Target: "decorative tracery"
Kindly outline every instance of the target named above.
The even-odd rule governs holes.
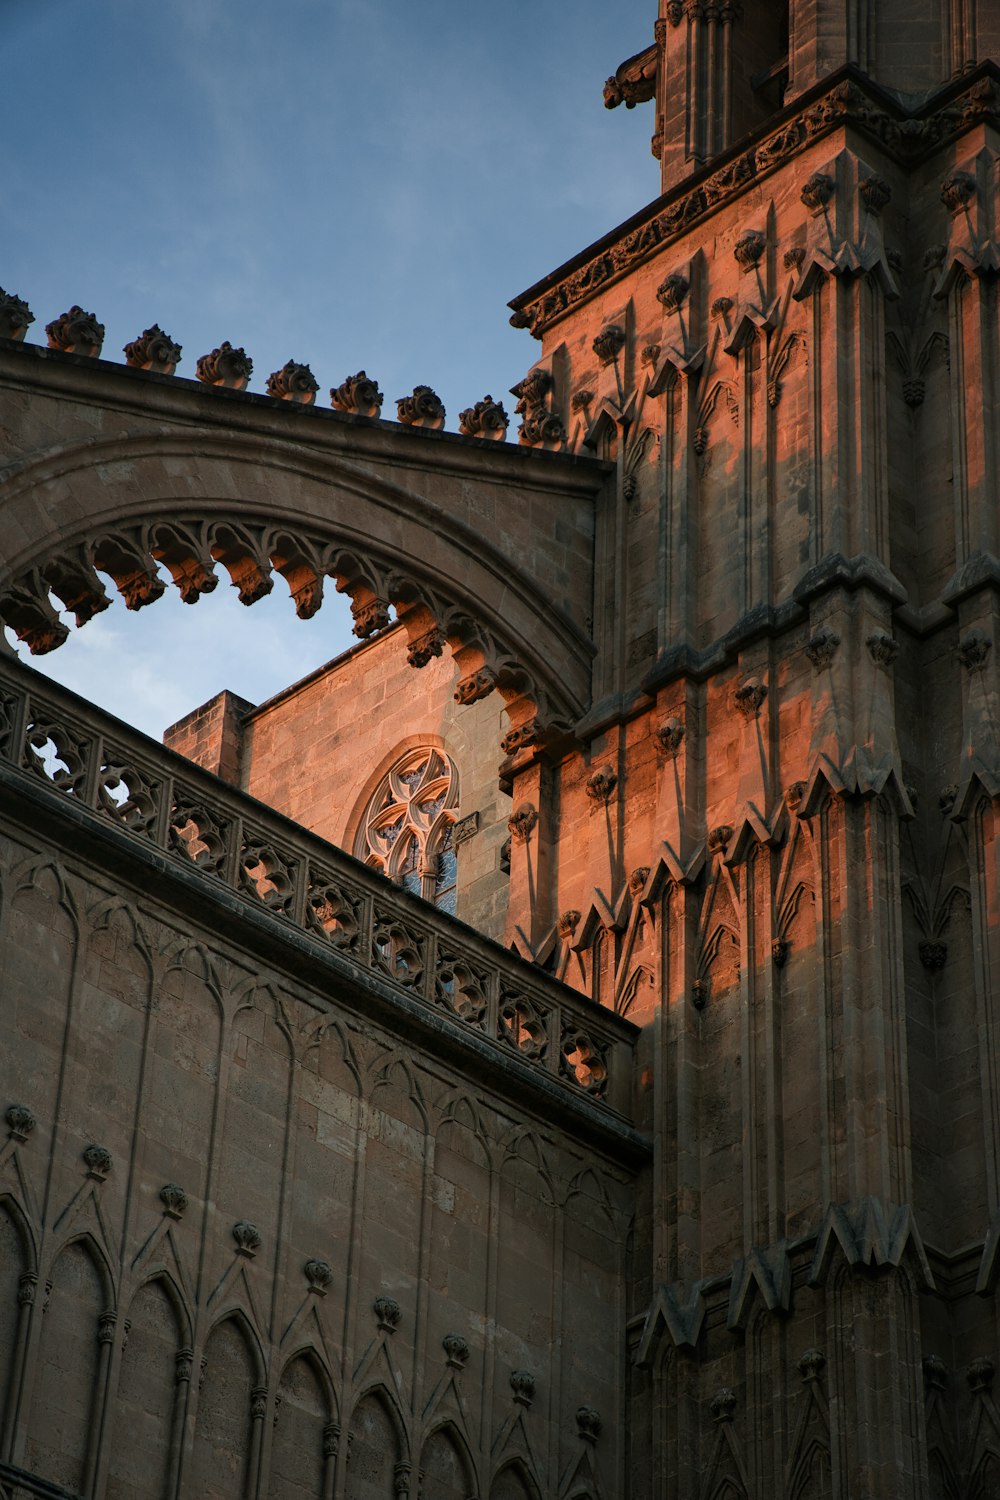
[[[458,772],[453,762],[443,750],[427,746],[406,751],[382,778],[368,802],[359,827],[354,854],[407,889],[449,912],[455,911],[457,862],[452,835],[459,795]]]

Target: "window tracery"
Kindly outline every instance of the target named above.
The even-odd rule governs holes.
[[[453,914],[456,902],[457,857],[452,836],[460,790],[457,769],[445,751],[428,745],[406,751],[381,779],[367,803],[355,843],[355,855],[407,889]]]

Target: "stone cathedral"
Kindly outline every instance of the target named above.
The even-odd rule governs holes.
[[[1000,11],[997,0],[661,0],[650,40],[606,81],[604,104],[648,110],[662,196],[511,302],[529,363],[511,414],[487,395],[453,424],[425,385],[384,416],[376,373],[336,371],[328,405],[308,367],[290,362],[255,392],[245,350],[226,342],[177,375],[180,350],[157,324],[107,360],[98,316],[74,305],[34,336],[26,287],[0,295],[0,618],[33,653],[49,652],[121,594],[131,610],[231,583],[248,606],[276,586],[308,617],[332,588],[349,598],[358,646],[262,705],[223,692],[153,742],[4,653],[0,671],[0,1497],[161,1500],[998,1500],[1000,1490]]]

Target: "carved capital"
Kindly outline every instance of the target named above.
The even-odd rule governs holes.
[[[564,941],[569,941],[573,936],[580,921],[581,913],[577,910],[568,910],[560,915],[557,921],[557,929],[559,937]]]
[[[593,340],[592,345],[593,351],[603,366],[610,364],[615,360],[625,344],[626,338],[625,331],[618,325],[612,324],[604,327]]]
[[[20,1142],[26,1142],[37,1123],[36,1118],[31,1109],[24,1105],[12,1104],[5,1110],[5,1117],[9,1130],[10,1138]]]
[[[335,409],[354,415],[376,418],[380,415],[384,397],[376,382],[368,377],[363,369],[349,377],[340,386],[330,389],[331,404]]]
[[[188,1204],[188,1199],[184,1190],[177,1183],[168,1183],[161,1188],[159,1196],[164,1207],[164,1212],[167,1216],[176,1220],[180,1220]]]
[[[443,1338],[442,1343],[448,1366],[457,1370],[463,1370],[468,1361],[470,1352],[468,1342],[458,1334],[450,1333]]]
[[[251,1390],[250,1411],[252,1421],[262,1421],[266,1414],[267,1398],[267,1387],[256,1387]]]
[[[397,1329],[401,1319],[401,1306],[395,1299],[385,1295],[380,1295],[373,1301],[373,1309],[376,1315],[377,1325],[380,1330],[393,1334]]]
[[[594,393],[588,389],[583,389],[574,393],[571,399],[571,410],[575,413],[587,410],[594,400]]]
[[[876,174],[860,181],[858,189],[866,209],[873,216],[878,217],[891,198],[891,188],[885,180]]]
[[[678,312],[689,292],[689,283],[687,278],[678,271],[667,276],[663,282],[658,286],[656,295],[661,304],[668,313]]]
[[[112,1311],[107,1311],[99,1315],[97,1337],[98,1343],[109,1344],[113,1342],[116,1322],[116,1314]]]
[[[988,1357],[984,1356],[972,1362],[968,1367],[966,1373],[966,1379],[973,1394],[987,1393],[991,1390],[995,1374],[994,1362]]]
[[[175,1382],[178,1384],[190,1382],[193,1374],[193,1351],[189,1346],[179,1349],[175,1357]]]
[[[534,1398],[536,1386],[535,1377],[529,1372],[522,1370],[515,1370],[510,1374],[509,1381],[514,1401],[529,1409]]]
[[[339,1424],[332,1422],[325,1424],[322,1435],[323,1456],[327,1458],[335,1457],[339,1454],[341,1431]]]
[[[239,1221],[232,1227],[232,1235],[236,1245],[237,1253],[248,1258],[253,1258],[262,1243],[260,1232],[251,1221]]]
[[[319,1296],[324,1296],[333,1279],[333,1269],[329,1263],[321,1259],[310,1259],[305,1263],[303,1268],[310,1290],[316,1292]]]
[[[252,373],[253,363],[243,348],[235,348],[225,340],[220,346],[198,359],[196,365],[197,378],[204,383],[237,390],[245,389]]]
[[[730,1388],[721,1388],[711,1400],[710,1409],[713,1420],[719,1423],[731,1422],[736,1408],[737,1400],[735,1392]]]
[[[767,687],[758,677],[750,677],[735,691],[734,696],[735,707],[745,721],[750,721],[758,718],[762,706],[767,696]]]
[[[74,305],[68,311],[45,326],[49,347],[56,350],[95,358],[100,355],[105,335],[104,325],[98,322],[94,314],[86,312],[78,305]]]
[[[172,376],[181,358],[182,349],[155,323],[148,328],[135,340],[123,347],[128,366]]]
[[[808,1382],[817,1380],[826,1364],[825,1355],[817,1349],[811,1348],[805,1351],[798,1361],[798,1368],[803,1381]]]
[[[709,852],[715,854],[724,854],[733,835],[732,826],[723,824],[715,827],[708,832],[707,843]]]
[[[465,436],[501,441],[505,439],[509,423],[509,417],[503,405],[496,401],[488,394],[473,406],[462,411],[459,415],[459,432]]]
[[[899,651],[899,643],[890,635],[883,631],[877,631],[866,637],[866,644],[873,662],[879,667],[887,670],[894,663]]]
[[[674,716],[657,728],[657,737],[661,746],[668,756],[676,758],[685,735],[685,726],[683,722]]]
[[[596,1442],[602,1427],[601,1415],[593,1408],[582,1404],[577,1410],[576,1418],[578,1433],[582,1440],[589,1443]]]
[[[956,784],[950,784],[941,789],[938,800],[939,809],[943,815],[947,815],[951,813],[957,799],[959,789]]]
[[[703,1010],[707,1001],[708,995],[708,987],[707,983],[704,979],[699,977],[692,982],[691,989],[691,1000],[694,1007],[699,1012]]]
[[[524,803],[514,810],[508,819],[508,828],[513,839],[519,843],[524,843],[529,838],[537,823],[538,817],[536,809],[529,803]]]
[[[933,1354],[922,1357],[922,1368],[925,1380],[928,1387],[941,1390],[945,1388],[948,1378],[947,1369],[943,1361],[939,1356]]]
[[[840,636],[826,625],[820,627],[811,636],[804,649],[815,670],[819,671],[829,667],[841,642]]]
[[[799,271],[805,260],[806,254],[805,248],[801,246],[793,246],[783,253],[783,263],[786,270],[790,270]]]
[[[268,376],[265,389],[267,394],[273,398],[304,405],[312,405],[319,387],[309,366],[290,360],[279,370],[273,372]]]
[[[800,805],[806,788],[806,782],[799,780],[792,783],[785,789],[784,798],[787,806],[791,811],[795,811]]]
[[[801,201],[814,215],[822,212],[833,197],[835,189],[835,179],[828,174],[817,171],[808,178],[801,191]]]
[[[650,873],[650,866],[638,866],[630,874],[628,883],[630,892],[633,896],[638,896],[644,889]]]
[[[737,239],[733,253],[735,258],[743,271],[747,272],[755,268],[761,260],[764,254],[767,242],[765,232],[758,230],[746,230],[741,233]]]
[[[957,653],[962,664],[969,672],[979,670],[984,667],[992,646],[992,639],[980,629],[974,627],[960,642]]]
[[[952,214],[957,214],[968,208],[977,196],[977,184],[975,176],[968,171],[956,170],[949,174],[941,184],[941,200]]]
[[[926,940],[919,943],[918,951],[922,965],[931,973],[938,972],[945,964],[947,957],[947,944],[942,941],[932,940]]]
[[[617,774],[610,767],[600,767],[591,774],[586,783],[586,794],[593,801],[607,803],[618,784]]]
[[[671,27],[676,28],[680,25],[684,15],[684,7],[683,0],[669,0],[666,9],[666,18]]]
[[[35,320],[27,302],[13,294],[8,293],[0,286],[0,337],[19,342],[24,339],[27,329]]]
[[[108,1149],[96,1144],[90,1144],[82,1153],[83,1159],[87,1167],[87,1175],[98,1181],[103,1181],[113,1168],[113,1158],[111,1153]]]
[[[397,413],[399,422],[407,426],[424,428],[439,429],[443,427],[446,414],[443,404],[432,388],[426,385],[419,385],[414,387],[411,395],[397,400]]]

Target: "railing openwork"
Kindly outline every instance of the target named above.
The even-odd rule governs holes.
[[[250,904],[262,908],[462,1026],[473,1029],[499,1049],[561,1079],[570,1089],[629,1114],[633,1027],[481,937],[461,923],[398,888],[370,868],[12,659],[0,659],[0,761],[119,829],[124,837],[156,847],[209,882],[220,882]]]

